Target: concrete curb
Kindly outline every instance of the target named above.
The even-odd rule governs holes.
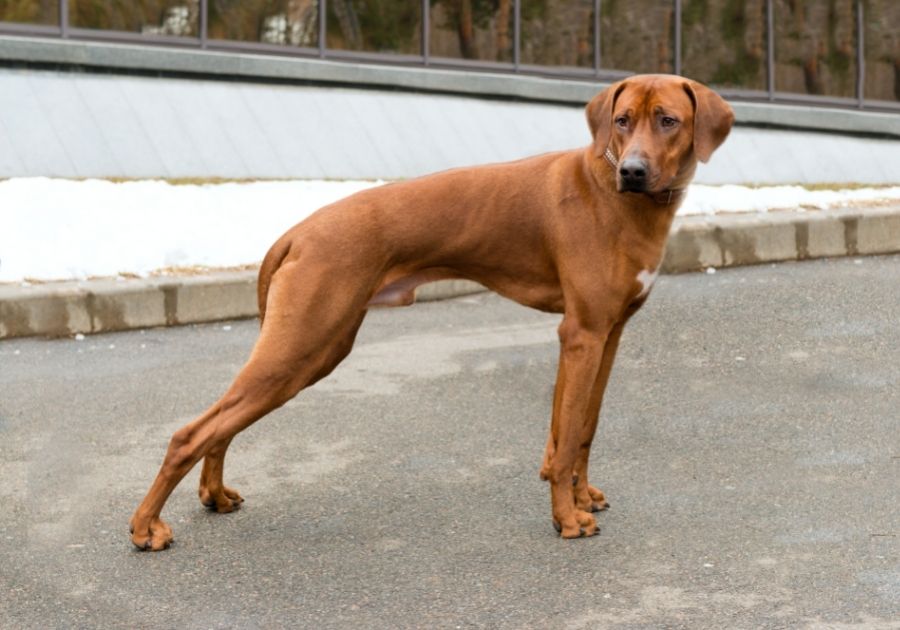
[[[0,285],[0,339],[27,336],[62,336],[256,317],[256,271],[217,272],[206,275],[140,279],[98,280],[27,285]],[[678,218],[673,228],[662,267],[664,273],[689,272],[711,267],[726,267],[827,257],[900,253],[900,208],[895,206],[819,211],[794,211]],[[416,294],[419,301],[444,299],[484,291],[482,285],[466,280],[449,280],[422,286]]]
[[[900,205],[880,207],[852,208],[823,211],[792,211],[749,214],[718,215],[711,217],[691,216],[678,219],[670,236],[662,268],[665,274],[699,270],[710,267],[729,267],[782,261],[844,256],[888,254],[900,252]]]

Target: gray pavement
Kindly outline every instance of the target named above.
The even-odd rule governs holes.
[[[661,278],[645,308],[626,330],[596,441],[591,479],[608,493],[613,508],[600,516],[601,536],[577,541],[559,540],[550,524],[547,487],[536,477],[547,429],[556,358],[555,317],[527,310],[488,294],[370,313],[353,355],[330,377],[235,440],[225,476],[248,499],[241,512],[211,515],[196,501],[196,471],[175,491],[163,515],[175,528],[175,547],[159,555],[136,552],[127,538],[127,519],[155,473],[170,433],[216,399],[242,363],[254,341],[257,323],[248,321],[89,336],[80,341],[20,339],[0,343],[0,628],[490,627],[495,628],[900,628],[900,327],[900,256],[767,265]]]

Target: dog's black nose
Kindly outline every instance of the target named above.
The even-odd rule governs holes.
[[[645,190],[647,181],[647,167],[646,162],[638,158],[627,158],[620,164],[619,171],[625,190],[641,192]]]

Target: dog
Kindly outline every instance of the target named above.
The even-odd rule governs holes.
[[[165,550],[173,540],[172,529],[159,517],[168,496],[188,471],[203,458],[199,492],[201,503],[220,513],[233,511],[244,499],[222,482],[225,453],[235,435],[331,372],[350,351],[368,307],[412,305],[416,286],[443,278],[473,279],[499,294],[535,309],[564,314],[558,330],[560,353],[550,431],[539,475],[550,484],[552,523],[564,539],[598,534],[594,513],[609,506],[603,492],[588,483],[588,461],[603,395],[625,323],[644,303],[657,276],[670,226],[696,169],[726,140],[735,119],[731,108],[717,93],[696,82],[673,75],[638,75],[615,83],[587,103],[586,114],[592,142],[584,149],[546,154],[513,162],[457,169],[363,191],[323,208],[289,230],[268,250],[259,272],[258,297],[262,330],[248,360],[224,395],[203,414],[173,434],[157,478],[130,520],[133,544],[143,550]]]

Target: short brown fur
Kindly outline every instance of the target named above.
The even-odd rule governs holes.
[[[223,482],[224,455],[234,435],[328,374],[349,353],[368,307],[411,305],[417,285],[443,278],[474,279],[500,294],[528,306],[565,315],[559,328],[560,356],[549,437],[540,474],[549,481],[553,522],[565,539],[592,535],[599,532],[592,512],[607,507],[603,492],[588,484],[588,460],[603,395],[623,327],[649,293],[638,274],[657,271],[675,211],[700,159],[705,161],[726,138],[734,118],[730,108],[718,95],[698,83],[668,75],[633,76],[608,88],[589,103],[586,112],[594,142],[584,149],[548,154],[509,163],[458,169],[364,191],[325,207],[281,236],[264,259],[259,278],[261,333],[249,359],[223,397],[197,419],[174,433],[157,479],[131,518],[132,540],[140,549],[161,550],[171,543],[172,531],[159,515],[173,488],[201,458],[200,501],[219,512],[230,512],[244,500]],[[624,192],[620,174],[605,155],[608,147],[614,160],[637,156],[649,165],[645,192]]]

